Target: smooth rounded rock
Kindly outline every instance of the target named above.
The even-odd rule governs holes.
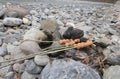
[[[25,54],[26,54],[29,55],[27,54],[40,53],[41,51],[41,50],[38,44],[36,43],[38,42],[32,41],[24,41],[21,45],[20,43],[20,47],[19,45],[21,51]],[[32,47],[31,48],[31,46],[32,46]]]
[[[27,25],[30,25],[30,21],[26,18],[23,18],[23,23]]]
[[[6,79],[15,79],[15,75],[14,72],[10,71],[12,72],[8,72],[5,76]]]
[[[8,52],[7,53],[7,48],[5,47],[0,47],[0,56],[5,56]]]
[[[78,39],[84,36],[84,34],[83,30],[77,29],[78,28],[69,27],[65,32],[63,35],[63,38],[66,39]]]
[[[10,66],[8,66],[0,69],[0,73],[1,75],[5,75],[9,72],[10,68]],[[4,64],[0,65],[3,66],[3,65]]]
[[[31,10],[30,13],[32,15],[37,15],[38,14],[36,10]]]
[[[21,76],[21,79],[37,79],[38,77],[36,75],[30,74],[27,72],[25,70]]]
[[[2,9],[1,11],[0,9],[0,18],[3,18],[6,11],[6,9]]]
[[[30,29],[30,26],[22,24],[21,26],[20,24],[20,29],[27,30],[25,29]]]
[[[47,37],[43,32],[38,29],[34,28],[31,28],[31,29],[27,31],[23,37],[23,40],[31,40],[39,42],[45,40]]]
[[[5,32],[7,29],[2,22],[1,24],[0,22],[0,30],[1,32]]]
[[[110,67],[106,70],[105,71],[103,77],[103,79],[120,79],[120,66],[116,65],[117,66],[112,66]]]
[[[23,64],[15,63],[13,66],[13,70],[19,73],[20,73],[24,72],[25,68],[24,62]]]
[[[6,17],[3,21],[3,24],[7,26],[20,26],[18,25],[22,24],[22,20],[18,18],[7,17],[7,19]]]
[[[51,63],[47,64],[41,73],[40,77],[38,78],[41,79],[101,79],[99,75],[95,70],[90,68],[90,67],[86,65],[81,63],[82,62],[78,62],[71,59],[63,59],[59,60],[55,60]]]
[[[3,62],[4,60],[4,59],[1,55],[0,57],[0,62]]]
[[[116,46],[110,46],[108,47],[109,49],[104,50],[103,53],[105,56],[107,61],[112,64],[116,65],[120,65],[120,55],[119,50],[120,52],[120,46],[118,45],[114,45]]]
[[[17,18],[18,16],[19,15],[15,12],[8,12],[7,14],[6,12],[6,17],[12,17]]]
[[[10,6],[7,6],[6,16],[7,14],[9,17],[9,13],[12,12],[16,12],[18,18],[23,18],[24,16],[29,14],[29,11],[22,7],[12,6],[14,5]]]
[[[50,60],[48,56],[46,55],[41,55],[43,56],[39,55],[36,55],[34,59],[34,62],[38,65],[43,66],[47,65]]]
[[[14,58],[18,58],[26,56],[25,55],[21,50],[19,46],[15,46],[11,44],[8,44],[7,47],[8,52],[11,56],[12,60]]]
[[[26,64],[26,68],[25,69],[28,73],[33,74],[39,74],[41,72],[42,68],[42,67],[36,65],[33,60],[29,60]]]
[[[0,39],[0,47],[3,43],[3,39]]]

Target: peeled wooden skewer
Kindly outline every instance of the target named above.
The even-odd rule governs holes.
[[[59,41],[61,45],[62,44],[66,44],[67,42],[67,44],[70,43],[76,43],[80,42],[80,39],[74,39],[76,40],[70,39],[64,39]]]
[[[94,43],[90,40],[86,41],[88,42],[77,43],[79,44],[74,44],[74,48],[75,46],[78,50],[79,49],[90,46]]]
[[[82,48],[87,47],[93,44],[94,43],[90,40],[89,40],[86,42],[81,42],[80,44],[80,39],[74,39],[76,40],[68,39],[70,40],[66,39],[62,39],[64,40],[60,40],[60,43],[65,45],[66,47],[71,46],[73,46],[77,48],[77,49],[81,49]],[[77,44],[76,45],[76,43],[77,43]]]

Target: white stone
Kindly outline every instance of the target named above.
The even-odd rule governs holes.
[[[65,25],[65,26],[70,27],[74,27],[75,29],[75,24],[70,22],[67,22]]]
[[[23,18],[23,23],[27,25],[30,25],[30,21],[26,18]]]
[[[34,60],[37,65],[43,66],[47,65],[47,64],[50,60],[48,56],[46,55],[40,56],[42,55],[36,55],[34,59]]]
[[[30,40],[40,42],[46,39],[47,37],[43,32],[38,29],[34,28],[31,28],[31,29],[27,31],[23,37],[23,40]]]

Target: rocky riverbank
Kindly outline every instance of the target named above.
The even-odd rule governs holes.
[[[26,57],[32,54],[41,53],[45,53],[50,51],[50,50],[55,51],[55,49],[59,49],[61,45],[56,41],[66,38],[64,35],[66,33],[68,39],[69,38],[79,38],[82,42],[86,42],[86,40],[91,40],[95,43],[93,45],[79,50],[75,48],[55,53],[56,54],[40,55],[36,55],[27,59],[14,63],[0,69],[0,79],[114,79],[118,79],[120,75],[119,69],[120,69],[120,42],[120,6],[116,5],[109,4],[105,5],[85,5],[76,3],[74,4],[69,4],[65,5],[60,3],[52,4],[45,2],[41,2],[37,3],[22,3],[18,5],[8,3],[5,8],[1,3],[0,12],[0,19],[1,17],[0,24],[0,65],[1,67],[7,64],[15,62],[15,60],[6,63],[4,62],[13,59],[17,59],[26,56]],[[66,30],[71,27],[75,28],[71,31],[65,32]],[[45,43],[40,43],[43,41],[54,41],[53,43],[49,42]],[[52,48],[51,49],[45,50],[47,46]]]

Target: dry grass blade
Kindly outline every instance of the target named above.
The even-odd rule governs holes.
[[[32,58],[37,55],[44,55],[54,53],[62,51],[72,49],[76,47],[67,47],[65,48],[53,51],[49,51],[48,53],[48,51],[44,51],[44,53],[40,53],[42,52],[38,53],[32,54],[28,56],[17,59],[15,61],[8,64],[0,67],[0,69],[13,64],[24,60]]]
[[[56,50],[62,49],[67,47],[61,46],[60,48],[54,48],[54,49],[48,50],[45,48],[45,49],[42,49],[42,51],[46,52],[55,51]],[[5,61],[0,62],[0,65],[1,63],[6,63],[6,62],[9,62],[24,58],[24,57],[16,58],[16,59],[5,60]],[[33,55],[33,54],[27,55],[27,56],[30,56]],[[40,53],[36,53],[36,54],[34,54],[35,56],[36,54],[40,54]],[[50,49],[50,47],[47,48]],[[26,57],[26,56],[25,56]]]

